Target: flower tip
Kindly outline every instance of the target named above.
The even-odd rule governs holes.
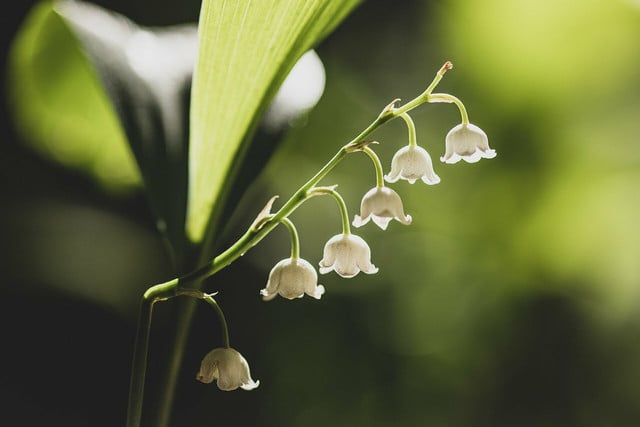
[[[320,264],[319,271],[320,274],[326,274],[332,271],[333,270],[333,266],[322,266],[322,264]]]
[[[456,155],[452,155],[454,156],[448,157],[448,158],[444,156],[440,157],[440,161],[444,163],[450,164],[454,164],[459,162],[461,159],[461,157]]]
[[[252,380],[251,379],[249,383],[243,384],[240,386],[243,390],[250,391],[255,389],[260,385],[260,381],[258,380],[254,381]]]
[[[205,376],[203,373],[199,372],[196,375],[196,380],[202,383],[207,384],[211,383],[213,380],[214,379],[213,376]]]
[[[365,217],[364,219],[360,216],[359,215],[355,215],[352,224],[354,227],[359,228],[369,222],[370,216]]]
[[[322,296],[325,292],[325,289],[323,285],[317,285],[317,286],[314,291],[310,296],[318,300],[320,300]]]
[[[391,174],[388,174],[384,176],[384,180],[389,183],[393,183],[397,182],[399,178],[398,174],[392,176]]]
[[[435,185],[441,182],[441,178],[437,175],[435,175],[432,177],[423,176],[422,179],[423,182],[428,185]]]
[[[383,230],[386,230],[392,218],[388,217],[374,216],[372,216],[373,222],[377,225]],[[403,220],[399,217],[395,217],[398,221],[402,221]]]
[[[260,291],[260,295],[262,296],[263,301],[270,301],[274,299],[276,297],[277,293],[269,293],[269,291],[265,288]]]
[[[355,277],[360,271],[361,270],[351,271],[335,270],[336,273],[343,278],[347,278],[347,279]]]
[[[363,269],[362,271],[366,274],[376,274],[379,270],[375,265],[371,264],[369,268],[365,270]]]

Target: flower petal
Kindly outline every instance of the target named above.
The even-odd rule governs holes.
[[[419,146],[415,146],[407,145],[396,152],[392,160],[392,170],[389,175],[385,176],[385,180],[392,183],[400,179],[406,180],[411,184],[415,183],[418,179],[422,179],[427,185],[432,185],[439,183],[440,179],[435,173],[430,156],[426,150]]]
[[[260,383],[260,380],[254,381],[250,379],[249,382],[245,383],[240,386],[243,390],[250,391],[258,387]]]
[[[371,215],[364,217],[364,219],[360,216],[359,215],[355,215],[352,224],[355,227],[360,227],[368,223],[371,218]]]
[[[306,260],[299,258],[287,258],[278,262],[271,271],[266,288],[261,291],[264,300],[267,301],[273,299],[278,294],[290,300],[302,297],[305,293],[314,292],[317,285],[317,274],[313,266]]]
[[[451,129],[446,137],[446,146],[445,155],[441,157],[441,161],[451,164],[456,163],[461,160],[471,163],[477,162],[483,158],[489,159],[496,156],[496,152],[489,147],[487,135],[478,127],[469,123],[467,124],[460,124]]]
[[[246,390],[250,390],[256,387],[260,383],[252,381],[248,364],[242,355],[233,348],[216,348],[208,353],[203,359],[201,366],[196,378],[203,383],[209,383],[216,379],[218,388],[224,391],[231,391],[240,387]]]
[[[382,230],[386,230],[388,226],[389,222],[394,218],[387,216],[388,217],[383,217],[375,215],[372,218],[373,222],[379,226]]]
[[[353,226],[359,227],[367,223],[370,219],[384,231],[393,218],[406,225],[411,223],[411,217],[404,214],[402,201],[399,195],[391,188],[384,186],[378,187],[376,186],[368,191],[363,197],[361,204],[361,214],[354,217]]]
[[[317,285],[311,292],[307,292],[307,295],[319,300],[325,292],[325,289],[323,285]]]
[[[352,278],[360,272],[360,264],[370,270],[372,265],[370,261],[370,250],[367,244],[361,237],[351,234],[340,234],[332,237],[325,245],[324,250],[324,257],[320,264],[320,273],[325,274],[333,270],[339,275],[346,278]],[[332,263],[328,263],[327,260],[332,260]]]

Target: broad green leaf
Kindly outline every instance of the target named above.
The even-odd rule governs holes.
[[[186,242],[184,232],[187,180],[188,115],[190,86],[197,49],[197,31],[195,25],[188,24],[169,27],[142,27],[121,15],[87,2],[69,1],[58,1],[56,8],[73,30],[98,73],[125,130],[129,143],[138,163],[144,184],[145,194],[154,213],[158,226],[178,253],[184,253]]]
[[[187,182],[188,114],[191,80],[197,47],[197,32],[195,24],[161,28],[145,28],[118,14],[88,2],[62,1],[40,3],[31,13],[14,45],[12,65],[13,102],[18,120],[25,132],[26,139],[66,165],[80,167],[113,185],[123,182],[114,180],[113,176],[126,178],[125,184],[143,183],[146,196],[160,229],[176,250],[182,252],[186,241],[184,234]]]
[[[105,92],[91,65],[82,51],[77,39],[61,16],[54,11],[52,2],[44,2],[35,6],[29,14],[15,38],[11,47],[8,64],[8,89],[10,110],[14,115],[16,126],[27,142],[42,155],[53,159],[64,166],[87,173],[96,179],[99,184],[110,190],[122,191],[137,186],[140,182],[139,172],[129,149],[124,132]]]
[[[204,240],[209,222],[222,209],[221,202],[229,191],[228,184],[239,166],[257,121],[287,74],[302,55],[321,40],[358,4],[360,0],[275,0],[271,1],[231,0],[203,0],[199,25],[199,50],[192,88],[190,121],[191,127],[189,150],[189,186],[186,231],[191,241],[198,242]]]
[[[63,0],[38,4],[29,14],[13,44],[10,65],[11,106],[25,140],[42,153],[67,166],[85,171],[110,188],[131,188],[143,182],[145,191],[160,228],[178,252],[184,252],[187,185],[188,116],[191,80],[198,42],[195,24],[161,28],[144,28],[118,14],[90,3]],[[229,179],[230,203],[238,199],[269,158],[290,122],[317,102],[324,87],[324,68],[314,52],[308,52],[293,69],[263,117],[255,135],[246,135],[243,161],[234,161],[240,172],[238,179]]]

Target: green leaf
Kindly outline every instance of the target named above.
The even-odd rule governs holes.
[[[152,29],[141,27],[123,16],[90,3],[65,0],[41,3],[33,9],[24,23],[12,47],[10,65],[11,106],[25,140],[43,154],[67,166],[86,172],[110,189],[129,189],[143,182],[146,195],[159,226],[178,253],[184,253],[188,243],[185,234],[185,216],[187,201],[187,179],[190,91],[198,40],[195,24]],[[235,158],[232,165],[239,171],[235,180],[228,176],[227,203],[236,202],[267,161],[291,121],[314,105],[321,95],[324,85],[324,68],[314,52],[308,52],[292,71],[264,115],[256,133],[246,131],[242,151],[245,159]],[[253,119],[262,115],[263,105]],[[280,86],[276,81],[268,90]]]
[[[42,2],[30,14],[13,48],[12,83],[16,116],[28,140],[68,166],[76,166],[87,172],[109,180],[104,183],[115,185],[111,175],[129,177],[125,184],[139,184],[141,176],[146,196],[160,229],[178,252],[182,252],[186,244],[184,229],[187,183],[188,113],[191,81],[197,48],[197,30],[195,24],[161,28],[148,28],[140,26],[123,16],[88,2],[70,1]]]
[[[199,50],[192,89],[190,123],[191,127],[189,150],[189,186],[186,230],[191,242],[201,242],[206,235],[208,224],[220,211],[230,183],[241,162],[248,143],[257,123],[277,89],[298,59],[309,49],[318,43],[358,4],[360,0],[284,0],[262,1],[238,0],[204,0],[201,8],[199,28]]]
[[[135,156],[141,172],[146,195],[158,225],[178,253],[184,253],[186,242],[184,234],[187,182],[188,111],[191,81],[197,48],[197,28],[189,24],[169,27],[153,28],[140,26],[121,15],[86,2],[70,1],[56,2],[56,9],[63,17],[80,41],[86,54],[100,77],[126,133],[129,144]]]
[[[35,150],[65,166],[88,174],[107,190],[126,191],[136,187],[140,182],[139,172],[129,149],[124,132],[105,92],[91,65],[83,53],[76,38],[60,15],[55,12],[51,2],[43,2],[33,7],[14,40],[8,57],[8,90],[10,110],[13,114],[17,129]]]

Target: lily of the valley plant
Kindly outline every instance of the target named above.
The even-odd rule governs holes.
[[[186,275],[149,288],[143,298],[143,309],[151,310],[153,303],[179,296],[187,296],[206,301],[217,312],[224,341],[205,356],[195,378],[204,383],[216,382],[220,390],[229,391],[238,389],[253,390],[260,384],[251,377],[249,364],[243,355],[230,346],[228,327],[224,315],[213,294],[208,294],[189,286],[217,273],[233,262],[258,243],[281,223],[289,230],[291,238],[290,256],[279,261],[271,271],[265,286],[259,293],[266,302],[279,296],[291,300],[307,296],[319,300],[325,292],[324,286],[318,283],[318,276],[312,262],[301,257],[298,231],[289,216],[311,197],[330,196],[336,201],[343,228],[326,242],[322,258],[318,264],[320,274],[327,274],[332,271],[345,278],[351,278],[359,273],[372,274],[379,272],[371,259],[371,249],[365,240],[351,231],[351,226],[360,227],[372,221],[384,231],[393,220],[405,225],[411,224],[413,218],[405,212],[400,195],[385,184],[405,180],[412,184],[420,180],[430,186],[440,183],[440,177],[435,173],[430,155],[427,150],[417,144],[416,129],[408,112],[425,103],[453,103],[460,110],[461,120],[446,136],[445,154],[440,158],[443,163],[455,163],[461,160],[472,163],[484,158],[493,158],[497,154],[489,146],[486,134],[478,127],[470,123],[466,109],[459,99],[449,94],[432,92],[452,65],[447,61],[439,70],[431,83],[421,94],[403,105],[397,106],[400,100],[396,99],[386,106],[374,121],[340,149],[318,172],[305,183],[272,214],[276,196],[269,201],[246,232],[236,242],[205,265]],[[334,185],[328,186],[319,184],[336,165],[348,156],[357,153],[364,153],[371,159],[376,175],[375,185],[362,198],[359,215],[350,220],[346,204]],[[366,138],[382,125],[396,118],[402,118],[408,129],[408,144],[398,150],[392,159],[390,172],[384,176],[382,163],[373,148],[378,142]],[[142,386],[132,381],[132,395],[142,394]],[[144,345],[148,337],[139,337],[138,345]],[[147,357],[146,350],[137,352],[143,360]]]
[[[411,112],[425,103],[455,104],[462,119],[445,135],[440,160],[447,165],[462,161],[472,163],[497,156],[483,130],[471,123],[464,104],[452,94],[433,92],[452,65],[446,61],[423,92],[403,105],[398,98],[387,104],[372,122],[353,137],[287,199],[271,198],[236,242],[215,255],[221,240],[218,232],[233,198],[240,197],[269,156],[260,151],[275,144],[250,144],[253,139],[279,140],[291,120],[315,106],[324,88],[324,68],[312,49],[362,0],[280,0],[276,1],[202,0],[198,24],[156,28],[139,25],[121,15],[81,0],[43,1],[28,18],[11,51],[11,96],[20,127],[42,153],[63,164],[90,174],[107,188],[143,188],[158,230],[169,249],[175,278],[148,288],[141,298],[132,365],[127,418],[127,427],[141,427],[153,305],[181,296],[191,299],[172,326],[175,333],[158,400],[148,425],[167,427],[194,306],[201,300],[214,310],[222,334],[192,373],[196,380],[224,391],[257,389],[260,373],[250,372],[251,358],[242,353],[242,344],[231,341],[227,323],[216,293],[206,289],[205,280],[236,261],[281,224],[290,234],[290,251],[283,249],[269,275],[256,287],[253,296],[264,301],[308,299],[320,300],[332,291],[319,283],[319,275],[334,274],[346,278],[377,273],[376,252],[354,229],[375,225],[383,231],[412,224],[415,206],[406,206],[394,184],[400,180],[425,183],[427,189],[441,182],[425,144],[419,145]],[[301,250],[299,231],[290,217],[299,207],[315,197],[329,197],[336,202],[336,223],[341,225],[325,240],[321,259],[311,260]],[[374,169],[357,212],[350,212],[335,182],[324,182],[333,169],[345,159],[365,155]],[[381,126],[400,117],[409,133],[390,160],[383,163],[375,150],[379,143],[371,137]],[[299,75],[312,76],[300,84]]]

